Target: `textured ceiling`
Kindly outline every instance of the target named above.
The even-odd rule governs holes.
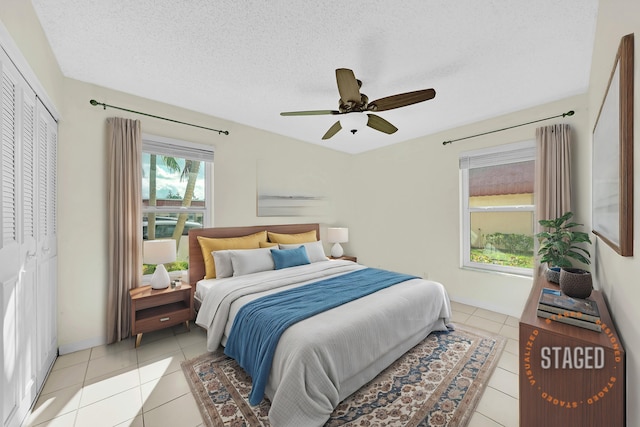
[[[322,2],[247,0],[31,0],[64,75],[68,77],[174,105],[350,153],[361,152],[582,93],[587,91],[598,4],[597,0],[424,0],[359,2],[328,0]],[[338,117],[334,116],[281,117],[281,111],[337,109],[339,97],[335,77],[335,68],[352,68],[370,100],[419,89],[435,88],[437,95],[433,100],[393,110],[377,113],[400,129],[391,136],[366,127],[353,134],[344,129],[327,142],[320,139]]]

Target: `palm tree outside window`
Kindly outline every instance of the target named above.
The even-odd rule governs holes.
[[[211,216],[213,151],[212,147],[158,137],[143,135],[142,178],[143,230],[143,240],[166,239],[176,240],[177,258],[175,263],[166,266],[168,271],[180,271],[188,269],[188,229],[207,227],[211,225]],[[143,266],[144,274],[152,274],[155,266]]]

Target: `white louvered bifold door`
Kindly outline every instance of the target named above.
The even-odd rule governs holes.
[[[1,225],[0,234],[0,254],[2,254],[2,261],[13,262],[14,267],[11,267],[4,262],[0,265],[0,280],[10,274],[15,273],[14,268],[18,263],[18,226],[17,222],[18,214],[18,185],[17,181],[18,153],[18,92],[17,81],[19,77],[15,71],[5,63],[0,63],[1,80],[0,105],[1,109],[0,132],[0,137],[2,153],[0,164],[0,182],[2,189],[0,216]]]
[[[18,336],[20,332],[18,323],[18,297],[17,293],[19,273],[20,253],[18,238],[18,178],[17,174],[18,160],[18,85],[19,75],[3,56],[0,65],[1,88],[0,95],[0,184],[2,191],[0,202],[0,283],[2,287],[2,307],[3,311],[2,324],[2,412],[4,426],[18,412],[20,400],[19,395],[19,379],[17,370],[20,360],[18,345]]]
[[[38,153],[37,169],[36,173],[38,188],[37,200],[38,204],[37,219],[38,227],[37,236],[38,254],[36,303],[38,340],[38,365],[41,369],[38,375],[38,389],[42,386],[48,368],[53,362],[57,353],[57,321],[56,317],[57,285],[56,205],[57,173],[57,124],[38,99],[36,106]]]
[[[0,328],[2,335],[0,358],[2,373],[1,419],[3,427],[16,427],[20,425],[34,401],[57,354],[56,315],[56,282],[55,218],[57,125],[46,109],[40,107],[36,95],[1,48],[0,50],[0,184],[2,192],[0,200],[0,301],[2,309]],[[39,122],[45,122],[44,143],[40,141]],[[41,224],[47,233],[40,236]],[[45,210],[40,219],[42,206]]]
[[[43,369],[38,367],[37,350],[37,339],[40,334],[36,320],[38,315],[36,304],[37,294],[37,247],[35,226],[37,213],[35,206],[37,195],[35,181],[37,174],[36,165],[37,159],[35,147],[36,141],[36,95],[27,87],[22,87],[20,125],[21,136],[19,170],[20,196],[21,204],[19,222],[19,239],[21,246],[20,252],[22,269],[20,274],[18,290],[18,317],[20,334],[18,338],[18,350],[21,360],[19,376],[19,389],[22,401],[21,410],[30,405],[36,397],[39,387],[37,381],[38,373]],[[21,413],[19,419],[24,418]]]

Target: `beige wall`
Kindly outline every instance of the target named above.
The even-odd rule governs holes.
[[[259,179],[275,179],[305,180],[297,166],[303,162],[307,165],[305,173],[311,176],[340,176],[351,156],[240,125],[69,79],[65,79],[65,100],[62,111],[64,119],[59,125],[59,235],[65,237],[59,248],[59,343],[62,349],[73,348],[85,342],[92,345],[96,339],[104,340],[105,331],[107,283],[107,218],[106,179],[107,175],[105,122],[107,117],[115,116],[141,119],[143,132],[215,146],[214,187],[215,196],[213,222],[217,226],[237,226],[264,223],[303,222],[319,222],[332,225],[337,220],[335,209],[341,203],[340,186],[327,186],[323,195],[329,200],[326,212],[317,217],[291,218],[260,218],[256,217],[257,164],[269,165],[270,174]],[[90,106],[89,99],[96,99],[105,103],[230,131],[227,136],[208,131],[115,110]]]
[[[51,101],[59,108],[63,99],[63,76],[33,9],[30,1],[18,0],[1,0],[0,5],[0,20],[10,35],[18,49],[26,59],[30,67],[34,71],[39,82],[43,87]]]
[[[634,184],[634,257],[621,257],[599,239],[595,243],[595,285],[605,293],[612,316],[620,334],[626,351],[627,375],[627,425],[632,426],[640,425],[640,386],[640,330],[637,325],[640,319],[638,310],[640,298],[640,263],[637,258],[640,253],[640,151],[639,147],[640,137],[640,40],[640,2],[627,0],[600,1],[596,40],[593,53],[589,97],[589,117],[588,130],[593,129],[612,69],[621,37],[630,33],[635,33],[634,103],[635,107],[634,120],[634,161],[635,165]],[[582,197],[590,199],[590,193],[582,193]]]
[[[238,124],[62,77],[29,1],[10,0],[0,3],[0,19],[53,101],[61,116],[59,123],[58,186],[58,342],[62,353],[96,345],[105,342],[106,332],[107,259],[107,211],[106,184],[107,174],[106,117],[117,116],[141,119],[143,132],[215,146],[214,188],[215,198],[213,220],[214,226],[237,226],[264,223],[317,222],[322,223],[321,238],[327,225],[342,225],[338,210],[346,201],[344,186],[339,184],[352,156]],[[276,217],[260,218],[256,217],[256,195],[259,179],[265,188],[278,188],[288,181],[311,182],[315,191],[319,183],[325,183],[321,196],[327,200],[326,208],[318,216],[289,218]],[[91,106],[89,99],[231,132],[228,136],[117,110]]]
[[[255,214],[255,193],[266,169],[272,168],[275,183],[287,177],[288,165],[309,164],[309,174],[324,176],[329,207],[325,216],[313,218],[295,218],[297,222],[316,221],[350,227],[350,242],[344,245],[347,253],[356,254],[363,263],[422,275],[444,283],[452,299],[519,316],[529,291],[532,279],[460,269],[460,216],[458,154],[462,151],[530,139],[537,125],[530,125],[443,146],[441,142],[573,110],[577,113],[572,117],[543,123],[568,122],[574,128],[573,174],[576,221],[591,225],[591,133],[621,35],[640,30],[640,3],[623,0],[601,1],[589,94],[535,107],[356,156],[347,155],[200,114],[63,78],[51,53],[29,1],[3,0],[0,4],[0,18],[62,115],[60,125],[59,182],[59,344],[62,349],[76,349],[100,343],[105,337],[106,255],[106,172],[105,119],[112,115],[131,116],[120,112],[89,106],[89,98],[231,131],[229,137],[142,117],[144,132],[215,145],[216,154],[214,218],[217,226],[288,222],[291,218],[257,218]],[[635,257],[623,258],[596,240],[596,283],[605,293],[627,351],[628,402],[640,401],[640,333],[636,327],[638,316],[635,301],[640,300],[640,289],[637,284],[640,266]],[[628,405],[627,425],[640,425],[640,406]],[[640,226],[636,226],[634,241],[640,242]],[[640,58],[640,41],[636,41],[636,58]],[[635,188],[640,188],[640,173],[635,176]],[[640,66],[636,65],[636,82],[640,82]],[[636,164],[640,164],[640,151],[636,150]],[[636,225],[640,215],[636,202]],[[636,106],[640,99],[636,88]]]
[[[461,205],[458,161],[460,152],[535,138],[535,125],[524,126],[443,146],[442,142],[574,110],[576,114],[572,117],[551,120],[544,123],[565,122],[572,125],[574,137],[574,165],[583,164],[590,154],[585,95],[581,95],[547,105],[539,106],[482,122],[459,127],[451,131],[360,154],[354,160],[354,172],[351,181],[354,186],[353,205],[349,219],[351,245],[353,251],[364,264],[403,271],[436,280],[445,285],[452,299],[519,317],[531,287],[532,278],[475,271],[460,268],[460,213]],[[583,170],[574,167],[574,176],[579,177]]]

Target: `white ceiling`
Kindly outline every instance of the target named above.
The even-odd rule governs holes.
[[[247,0],[31,0],[64,75],[68,77],[174,105],[350,153],[361,152],[582,93],[587,92],[598,5],[597,0],[459,0],[355,1]],[[414,90],[434,88],[437,94],[433,100],[377,114],[400,128],[391,136],[366,127],[353,135],[345,129],[326,142],[320,139],[338,116],[281,117],[281,111],[337,109],[339,97],[335,79],[335,68],[350,68],[363,83],[361,90],[371,100]]]

